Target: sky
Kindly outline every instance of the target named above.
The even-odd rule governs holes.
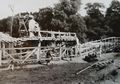
[[[1,0],[0,5],[0,19],[3,18],[14,15],[21,12],[34,12],[39,10],[39,8],[49,7],[53,7],[54,5],[55,4],[59,2],[59,0]],[[86,3],[91,2],[91,3],[95,2],[99,2],[104,3],[105,7],[109,7],[110,4],[112,0],[80,0],[82,1],[81,10],[80,8],[80,13],[83,17],[84,15],[85,17],[86,13],[84,9]],[[14,9],[14,12],[11,11],[11,8]]]

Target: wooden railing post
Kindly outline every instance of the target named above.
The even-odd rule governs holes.
[[[37,61],[41,60],[40,59],[41,49],[41,41],[39,40],[38,48],[37,53]]]
[[[61,43],[60,42],[59,48],[60,52],[59,53],[59,57],[61,58],[62,51],[61,47]]]
[[[2,64],[2,54],[1,45],[1,41],[0,43],[0,67]]]

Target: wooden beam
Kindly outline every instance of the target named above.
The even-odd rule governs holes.
[[[77,72],[76,75],[80,74],[81,73],[90,68],[97,63],[99,62],[97,62],[93,64]]]
[[[33,49],[37,47],[23,47],[21,48],[1,48],[1,50],[20,50],[23,49],[21,50],[26,49]]]
[[[35,49],[31,52],[24,56],[26,56],[26,58],[21,62],[23,63],[34,53],[37,49],[38,48]]]
[[[11,55],[6,52],[4,53],[6,54],[15,61],[17,60],[13,57],[11,56],[13,55]]]
[[[39,40],[38,48],[39,47],[37,50],[37,61],[41,60],[40,59],[41,49],[41,41]]]
[[[3,56],[7,56],[12,55],[10,56],[20,55],[28,53],[30,53],[30,51],[28,52],[24,52],[11,54],[7,55],[9,54]]]
[[[61,43],[60,42],[59,49],[59,57],[61,57],[62,51],[61,47]]]
[[[2,42],[2,47],[5,49],[5,42]],[[5,51],[6,50],[2,50],[3,54],[3,57],[5,55]]]
[[[0,49],[0,67],[2,64],[2,50]],[[1,49],[1,41],[0,43],[0,47]]]

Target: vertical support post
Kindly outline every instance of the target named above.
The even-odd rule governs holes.
[[[39,26],[38,29],[38,36],[41,37],[41,34]]]
[[[3,46],[3,56],[5,56],[5,44],[6,43],[2,42]]]
[[[37,53],[37,61],[41,60],[40,59],[41,47],[41,41],[39,40],[38,48]]]
[[[72,46],[69,50],[70,54],[69,52],[70,61],[72,61],[72,54],[73,56],[72,50]]]
[[[59,56],[61,60],[62,49],[61,48],[61,42],[59,46],[60,49]]]
[[[8,45],[9,43],[9,49],[10,48],[13,48],[13,44],[9,42]],[[9,50],[10,55],[11,54],[13,53],[13,49],[10,50],[10,49]],[[4,46],[3,47],[4,49]]]
[[[79,56],[77,55],[78,49],[78,45],[76,45],[75,48],[75,56]]]
[[[61,39],[61,34],[59,30],[59,39]]]
[[[77,52],[75,52],[77,56],[77,53],[78,51],[81,57],[81,48],[79,40],[76,35],[75,33],[76,41],[76,47],[75,51]]]
[[[8,48],[10,48],[10,43],[8,43]],[[7,51],[10,53],[10,50]]]
[[[1,47],[2,49],[1,45],[1,41],[0,43],[0,67],[2,64],[2,52]]]
[[[81,57],[82,55],[81,50],[81,46],[80,44],[78,50],[79,48],[79,53]]]
[[[100,58],[102,55],[102,42],[100,40]]]
[[[66,49],[66,56],[68,56],[68,49]]]
[[[11,48],[15,47],[14,46],[12,41],[11,44]],[[15,53],[14,52],[13,48],[11,51],[11,54]]]

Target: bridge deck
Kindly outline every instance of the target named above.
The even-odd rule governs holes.
[[[41,36],[27,37],[18,38],[17,40],[23,40],[21,41],[32,40],[42,40],[40,41],[45,40],[51,40],[60,41],[58,40],[64,41],[62,40],[68,41],[72,41],[76,40],[77,36],[76,37],[76,33],[65,32],[61,32],[49,31],[40,31]]]

